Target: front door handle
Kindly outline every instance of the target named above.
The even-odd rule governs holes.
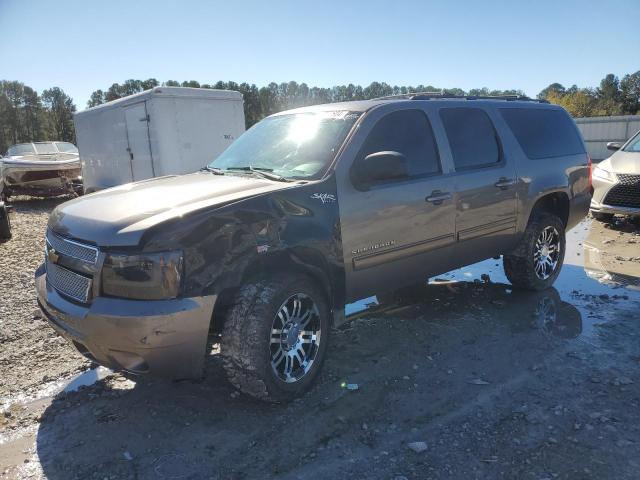
[[[440,190],[436,190],[431,193],[431,195],[425,198],[425,202],[431,203],[435,205],[439,205],[443,203],[444,200],[447,200],[452,198],[451,193],[447,192],[441,192]]]
[[[512,179],[508,179],[507,177],[502,177],[493,185],[498,188],[505,190],[512,186],[516,184],[516,180]]]

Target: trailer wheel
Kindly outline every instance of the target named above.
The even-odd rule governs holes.
[[[221,353],[224,360],[224,367],[231,383],[243,392],[264,401],[276,402],[289,400],[305,391],[312,383],[319,371],[326,352],[330,327],[328,303],[319,288],[308,277],[301,275],[281,275],[271,279],[252,282],[241,288],[225,322],[222,334]]]
[[[11,231],[11,227],[9,214],[7,209],[4,203],[0,201],[0,242],[9,240],[12,236]]]

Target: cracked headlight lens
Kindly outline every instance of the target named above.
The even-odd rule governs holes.
[[[102,271],[102,291],[104,295],[131,299],[148,300],[169,299],[177,297],[180,291],[183,269],[183,252],[175,251],[162,253],[134,255],[108,254],[105,259]]]

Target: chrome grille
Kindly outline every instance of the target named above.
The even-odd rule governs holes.
[[[628,174],[616,174],[620,182],[621,183],[627,185],[640,185],[640,175]]]
[[[47,282],[55,289],[62,294],[82,303],[87,303],[92,281],[90,278],[75,273],[54,263],[47,261],[46,266],[46,274]]]
[[[50,231],[47,232],[46,240],[51,247],[58,253],[64,255],[77,259],[95,266],[98,256],[98,249],[95,247],[70,240],[62,237]]]
[[[621,183],[614,185],[607,194],[603,202],[604,204],[612,206],[617,206],[631,208],[640,208],[640,180],[637,184],[631,183],[626,183],[620,178]],[[623,177],[619,173],[617,177]],[[632,175],[624,175],[628,177],[632,177]],[[627,178],[626,181],[630,181]]]

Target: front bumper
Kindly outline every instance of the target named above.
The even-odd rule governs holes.
[[[635,216],[640,215],[640,208],[634,207],[608,204],[606,200],[608,195],[613,188],[621,183],[618,181],[607,181],[595,178],[593,180],[593,187],[594,191],[590,206],[590,211],[598,213],[604,213]]]
[[[152,301],[141,301],[101,297],[95,298],[90,305],[80,305],[68,300],[47,284],[45,268],[41,267],[35,273],[35,282],[39,305],[50,325],[62,336],[68,340],[86,357],[109,368],[137,374],[151,374],[174,379],[199,378],[202,374],[210,322],[216,297],[211,296]]]

